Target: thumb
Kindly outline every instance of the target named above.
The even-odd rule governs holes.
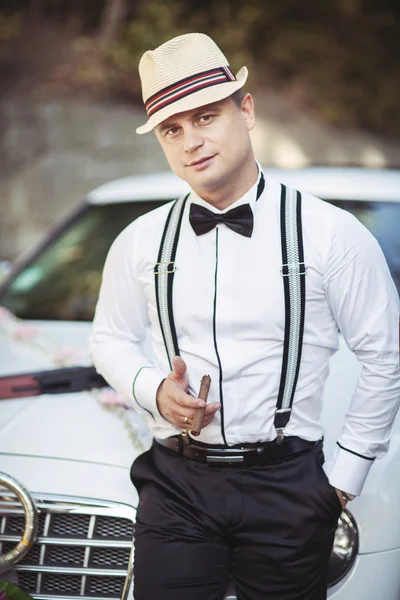
[[[171,376],[175,379],[186,379],[185,375],[186,373],[187,368],[186,364],[182,358],[178,356],[174,356],[172,363],[173,365],[173,369],[171,372]]]

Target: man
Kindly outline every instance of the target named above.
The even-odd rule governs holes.
[[[139,67],[148,122],[136,131],[141,134],[153,130],[173,171],[191,185],[189,196],[136,219],[115,241],[107,258],[92,336],[93,363],[113,387],[126,394],[135,409],[148,416],[155,440],[151,449],[134,461],[131,477],[140,494],[135,539],[135,600],[221,600],[232,576],[238,600],[320,600],[326,597],[326,572],[338,518],[347,501],[359,493],[374,459],[385,454],[400,395],[398,322],[400,304],[385,261],[376,241],[354,217],[307,194],[299,194],[263,177],[254,157],[249,135],[255,122],[252,96],[240,92],[248,76],[245,66],[234,76],[224,55],[209,37],[199,33],[179,36],[142,56]],[[321,407],[330,356],[338,349],[338,330],[364,366],[336,449],[323,470]],[[212,377],[208,403],[197,398],[201,378],[208,373]],[[145,358],[141,346],[147,324],[151,326],[153,359]],[[197,409],[205,409],[199,438],[189,434]]]

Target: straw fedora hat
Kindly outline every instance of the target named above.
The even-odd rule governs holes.
[[[139,64],[139,71],[142,87],[143,100],[149,121],[135,130],[139,135],[150,131],[161,122],[175,114],[209,104],[223,99],[231,95],[245,84],[248,74],[247,68],[243,67],[234,75],[224,55],[212,39],[203,33],[192,33],[176,37],[160,46],[153,51],[148,51],[143,54]]]

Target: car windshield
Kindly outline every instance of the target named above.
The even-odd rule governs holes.
[[[57,231],[43,249],[19,272],[15,276],[0,296],[0,304],[21,318],[32,319],[73,321],[89,321],[93,318],[101,281],[102,272],[107,253],[113,241],[126,226],[139,216],[163,204],[163,200],[149,202],[128,202],[106,205],[88,205],[71,219],[61,231]]]
[[[81,321],[90,321],[93,317],[99,290],[104,262],[111,243],[122,229],[140,215],[164,203],[160,202],[137,202],[106,205],[89,205],[72,219],[62,230],[57,232],[46,245],[11,281],[0,296],[0,305],[4,306],[21,318],[30,319]],[[400,221],[400,203],[333,200],[332,203],[353,213],[377,238],[384,252],[398,290],[400,289],[400,237],[398,233]]]

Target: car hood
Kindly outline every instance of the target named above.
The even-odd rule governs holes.
[[[1,470],[23,485],[29,492],[38,494],[42,497],[46,495],[56,496],[60,499],[67,497],[76,499],[81,498],[101,500],[123,503],[136,507],[138,500],[137,492],[131,482],[128,468],[104,465],[83,461],[60,460],[55,458],[32,457],[13,455],[0,455]]]
[[[101,405],[95,392],[91,393],[84,393],[40,396],[27,399],[0,400],[0,453],[48,457],[63,459],[92,461],[101,464],[127,467],[144,448],[144,437],[139,430],[137,414],[120,407],[109,407]],[[146,427],[142,421],[142,428]]]
[[[84,460],[100,464],[127,467],[149,445],[150,436],[144,419],[132,410],[123,407],[106,404],[102,390],[69,394],[46,395],[0,400],[0,453],[7,454],[48,457],[78,461]],[[60,348],[64,353],[64,361],[69,351],[70,361],[68,367],[73,360],[73,348],[82,353],[89,328],[88,324],[66,324],[55,330],[50,323],[36,323],[33,327],[40,327],[40,335],[30,336],[29,323],[24,323],[26,337],[15,336],[16,329],[9,329],[5,334],[3,329],[0,336],[0,376],[60,368]],[[59,355],[54,352],[58,347]]]

